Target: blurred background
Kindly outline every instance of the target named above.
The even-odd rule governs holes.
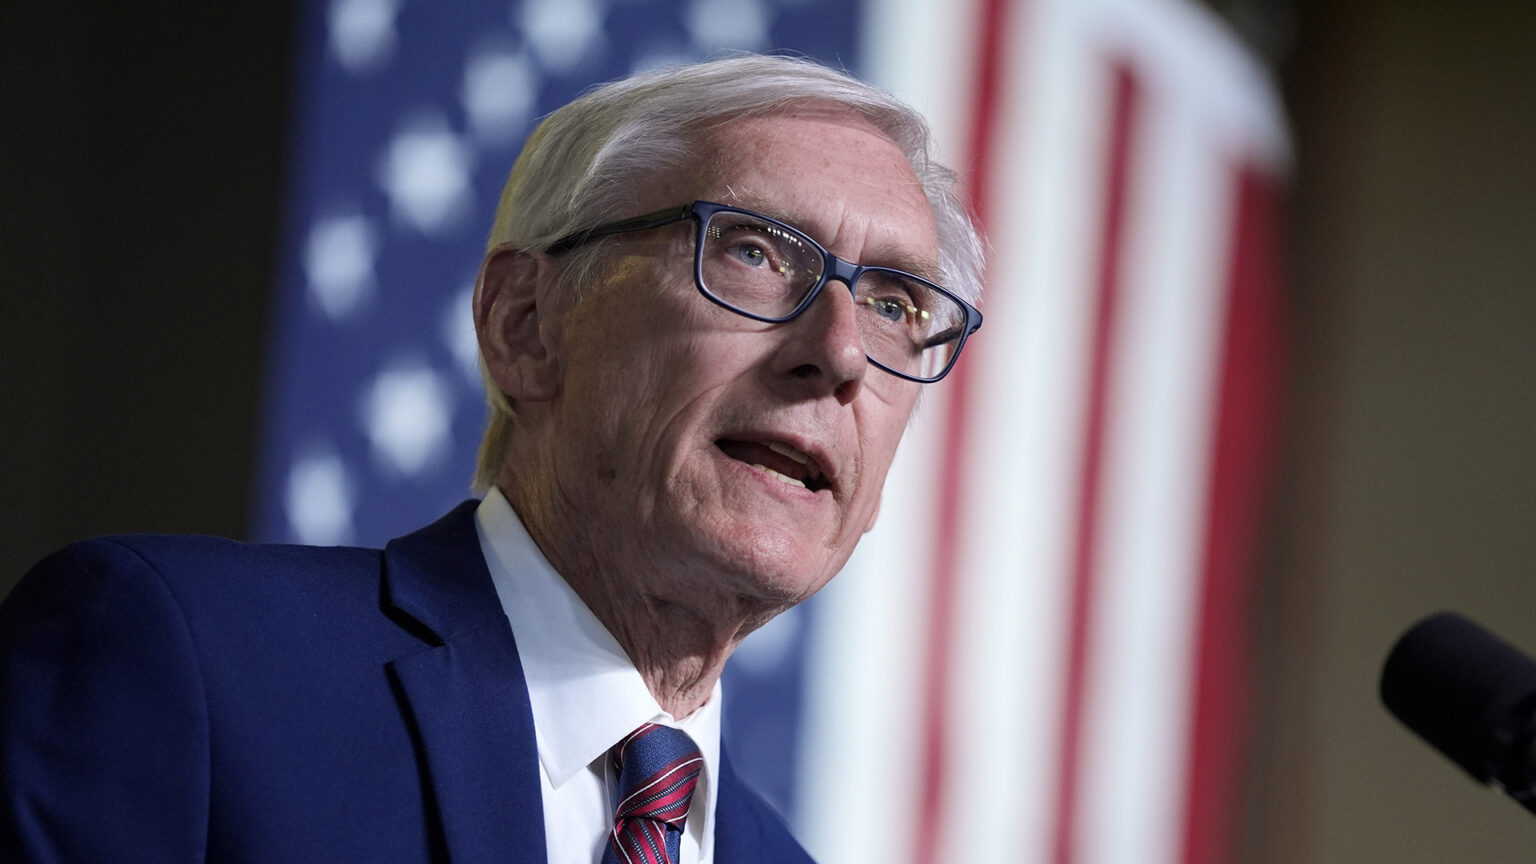
[[[1422,615],[1454,607],[1531,652],[1536,640],[1536,205],[1536,9],[1515,4],[1454,4],[1440,0],[1251,0],[1204,5],[1265,68],[1285,108],[1290,150],[1283,207],[1284,400],[1275,474],[1247,616],[1254,660],[1235,838],[1214,860],[1301,862],[1523,860],[1536,845],[1536,821],[1515,805],[1477,786],[1395,724],[1378,705],[1375,676],[1394,638]],[[123,4],[14,0],[0,7],[0,345],[5,358],[0,436],[0,592],[49,550],[76,538],[122,531],[200,532],[264,540],[299,535],[287,497],[305,465],[321,499],[347,441],[318,441],[304,432],[304,382],[345,374],[352,345],[389,338],[370,329],[330,337],[336,366],[297,365],[294,355],[324,349],[325,332],[293,329],[308,300],[289,289],[306,269],[307,228],[322,217],[366,249],[381,241],[347,232],[353,212],[320,193],[345,170],[347,145],[386,121],[430,134],[432,117],[396,118],[413,79],[348,99],[322,81],[321,4]],[[347,519],[322,506],[307,540],[377,542],[383,538],[354,526],[384,494],[416,500],[431,515],[466,494],[470,465],[453,456],[479,429],[456,420],[440,433],[445,443],[396,442],[394,481],[351,480]],[[782,3],[772,42],[860,71],[858,22],[883,7]],[[643,3],[500,4],[498,18],[558,40],[574,14],[644,14]],[[475,257],[425,240],[408,276],[453,298],[473,280]],[[480,196],[469,219],[480,226],[518,143],[491,129],[468,177]],[[531,113],[543,112],[620,68],[545,84]],[[395,384],[408,390],[432,362],[390,357]],[[781,40],[828,23],[828,46]],[[622,27],[611,20],[610,54],[625,49]],[[366,30],[368,13],[400,4],[354,4]],[[432,468],[417,488],[402,465]],[[474,403],[470,377],[453,398]],[[406,514],[390,534],[423,521]],[[453,360],[451,331],[437,349]]]

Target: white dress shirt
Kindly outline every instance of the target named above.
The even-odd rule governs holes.
[[[540,768],[548,860],[553,864],[596,864],[612,829],[617,780],[606,754],[620,739],[647,721],[672,726],[687,732],[702,752],[703,766],[690,808],[681,844],[682,864],[708,864],[712,859],[715,806],[718,790],[721,689],[718,680],[707,704],[680,721],[661,709],[623,649],[545,558],[499,490],[493,488],[476,510],[476,525],[481,547],[500,600],[511,625],[527,684],[534,722]]]

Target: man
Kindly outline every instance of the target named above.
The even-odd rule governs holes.
[[[881,92],[801,60],[745,57],[633,77],[594,91],[550,116],[530,138],[506,185],[473,303],[492,415],[475,481],[485,497],[380,550],[253,546],[205,538],[113,537],[70,547],[39,564],[0,609],[0,754],[5,796],[0,859],[30,861],[807,861],[775,814],[737,779],[719,746],[720,670],[742,637],[826,584],[876,517],[883,480],[923,384],[943,377],[982,318],[975,310],[980,244],[957,199],[953,175],[932,161],[923,121]]]

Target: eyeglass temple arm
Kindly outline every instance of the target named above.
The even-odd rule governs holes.
[[[921,348],[924,350],[954,341],[980,328],[980,321],[973,327],[968,327],[964,324],[949,328],[931,337],[922,343]]]
[[[693,203],[677,207],[669,208],[651,213],[574,232],[563,237],[546,247],[546,253],[553,255],[569,251],[599,238],[616,234],[646,230],[690,218],[693,214]]]

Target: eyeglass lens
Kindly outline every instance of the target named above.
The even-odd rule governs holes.
[[[736,211],[713,212],[703,231],[704,241],[698,253],[703,290],[733,307],[762,318],[781,319],[794,314],[820,280],[828,264],[821,250],[808,236],[781,224]],[[967,319],[964,308],[937,288],[911,274],[883,268],[867,268],[857,277],[853,292],[858,325],[867,356],[893,371],[926,380],[946,370],[956,351]]]

